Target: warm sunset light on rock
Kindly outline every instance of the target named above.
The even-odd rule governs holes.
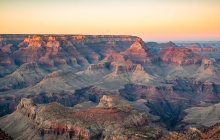
[[[220,136],[220,0],[0,0],[0,139],[29,140],[218,140]]]

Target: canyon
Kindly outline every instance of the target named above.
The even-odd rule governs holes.
[[[86,139],[140,139],[141,136],[150,139],[153,134],[153,139],[157,139],[170,131],[188,131],[178,134],[174,132],[163,137],[172,137],[176,138],[176,135],[186,138],[184,135],[199,130],[202,136],[203,131],[199,128],[212,126],[220,120],[217,115],[220,98],[220,61],[219,48],[212,44],[201,45],[189,44],[176,44],[173,42],[162,43],[150,42],[145,43],[141,38],[134,36],[120,35],[116,36],[110,35],[0,35],[0,117],[0,128],[11,136],[16,139],[21,139],[25,137],[39,139],[52,139],[56,137],[72,139],[79,137]],[[198,120],[198,116],[208,116],[213,115],[206,124],[201,123],[206,117],[201,117]],[[13,129],[13,125],[18,125],[20,129]],[[146,134],[147,129],[151,134]],[[115,133],[113,129],[119,130]],[[27,131],[21,132],[22,129]],[[204,111],[204,115],[200,113]],[[16,120],[13,124],[12,120]],[[107,124],[103,123],[107,120]],[[192,131],[189,127],[193,127]]]
[[[0,122],[1,122],[0,126],[7,131],[10,130],[10,135],[17,139],[41,139],[41,137],[44,139],[83,139],[87,140],[92,139],[103,139],[107,140],[114,139],[139,139],[143,138],[152,139],[157,139],[162,135],[162,131],[158,128],[149,126],[145,114],[132,110],[131,106],[124,101],[117,98],[113,96],[103,96],[97,106],[92,108],[86,109],[77,110],[73,108],[69,108],[65,107],[58,103],[51,103],[44,105],[35,105],[31,99],[23,98],[20,102],[18,106],[16,111],[8,116],[1,119]],[[18,128],[14,128],[15,125],[21,126]],[[13,118],[15,121],[11,121]],[[20,125],[21,122],[24,125]],[[21,131],[25,129],[27,131]],[[31,133],[27,133],[28,130]]]

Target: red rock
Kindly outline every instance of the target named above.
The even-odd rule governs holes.
[[[145,64],[147,63],[156,61],[157,59],[151,51],[142,40],[143,39],[139,38],[130,46],[131,47],[127,49],[122,53],[126,59],[130,59],[132,62],[141,64]]]
[[[162,61],[168,63],[172,63],[180,65],[187,65],[196,64],[201,62],[202,57],[197,54],[193,53],[191,49],[187,48],[166,48],[162,50],[160,54],[160,57]]]
[[[219,139],[220,135],[219,131],[220,129],[220,124],[218,123],[212,126],[199,129],[192,127],[191,127],[188,129],[184,131],[180,132],[170,132],[170,133],[166,135],[159,139],[162,140],[174,139],[183,140],[207,140],[207,139],[211,140],[215,140]]]
[[[216,51],[218,50],[210,46],[208,46],[204,48],[199,47],[198,45],[194,45],[194,46],[187,47],[190,48],[192,51],[197,52],[209,52]]]
[[[78,67],[83,66],[83,67],[88,65],[88,63],[92,64],[93,63],[98,63],[102,57],[108,54],[107,50],[121,51],[127,48],[126,44],[130,44],[133,41],[137,39],[137,37],[131,36],[101,36],[79,35],[28,35],[30,36],[24,35],[1,35],[1,39],[0,46],[1,44],[1,49],[8,53],[12,53],[11,58],[15,60],[18,65],[28,62],[39,62],[43,65],[47,66],[54,67],[53,63],[62,62],[61,64],[68,64],[75,63],[70,66],[76,66]],[[11,43],[13,46],[13,50],[11,50]],[[77,60],[72,62],[72,58]],[[66,63],[63,63],[64,61],[65,59]],[[56,58],[56,62],[54,61]]]
[[[48,41],[46,45],[46,55],[57,55],[59,50],[60,45],[59,41],[56,41],[54,37],[49,37]]]
[[[197,45],[192,46],[188,47],[189,48],[193,51],[200,52],[202,52],[202,48]]]
[[[203,48],[203,51],[208,52],[216,51],[218,50],[210,46],[206,46],[208,47]]]

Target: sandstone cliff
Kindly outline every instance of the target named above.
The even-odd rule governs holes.
[[[187,48],[165,48],[167,49],[163,49],[160,54],[160,57],[163,62],[170,63],[174,63],[180,65],[190,65],[200,63],[202,58],[198,55],[192,52],[192,50]]]

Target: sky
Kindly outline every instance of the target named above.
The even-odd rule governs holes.
[[[131,35],[138,36],[147,41],[192,40],[220,40],[220,0],[0,0],[0,34],[77,34],[108,35]]]

